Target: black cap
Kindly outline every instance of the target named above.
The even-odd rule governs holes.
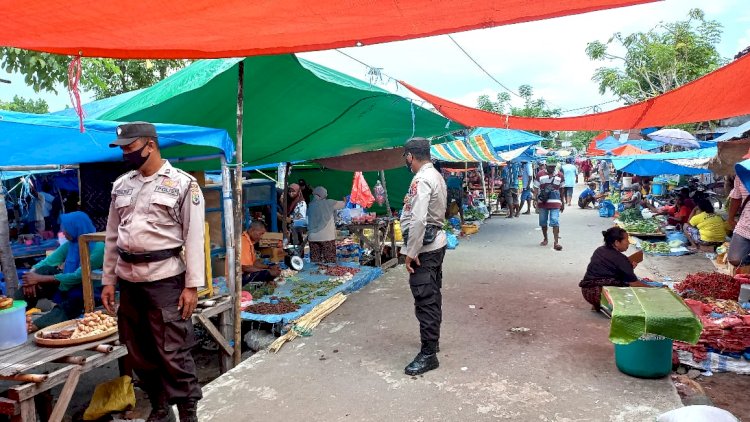
[[[418,138],[412,138],[407,141],[404,146],[405,153],[416,152],[423,152],[421,153],[429,152],[431,144],[428,139],[424,138],[416,137]]]
[[[108,145],[113,148],[116,147],[129,145],[138,139],[144,137],[157,138],[157,134],[155,126],[153,124],[146,122],[133,122],[131,123],[123,124],[117,127],[116,131],[117,135],[117,139]]]

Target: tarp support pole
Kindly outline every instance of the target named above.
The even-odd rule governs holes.
[[[238,63],[237,117],[237,129],[235,159],[236,167],[235,172],[234,198],[235,202],[233,207],[234,215],[234,242],[235,246],[234,261],[234,275],[235,279],[234,294],[234,362],[235,366],[239,364],[241,360],[241,346],[242,342],[241,333],[241,316],[242,268],[241,264],[242,242],[241,243],[242,230],[243,198],[242,200],[243,156],[243,141],[244,95],[244,60]]]
[[[0,166],[0,172],[9,171],[25,171],[48,170],[59,170],[78,169],[78,165],[27,165],[29,166],[21,165],[12,165],[8,166]]]
[[[287,218],[289,214],[288,205],[289,207],[288,198],[289,176],[289,167],[290,165],[287,161],[284,165],[284,179],[282,198],[283,214],[282,223],[282,230],[283,238],[285,241],[289,239],[289,230],[287,222]]]
[[[479,167],[482,183],[485,206],[489,203],[487,195],[486,183],[485,174],[483,168],[483,162],[479,161]]]
[[[391,218],[391,209],[388,195],[388,191],[386,183],[386,179],[384,170],[380,170],[381,185],[383,186],[385,197],[386,213],[387,217]]]
[[[235,229],[233,211],[232,182],[230,170],[224,155],[221,155],[220,160],[221,164],[222,186],[222,198],[224,226],[224,235],[226,266],[228,270],[226,275],[228,288],[230,292],[234,292],[236,284],[235,263]],[[229,339],[234,336],[234,332],[233,328],[236,323],[235,318],[228,318],[220,317],[221,328],[221,333],[224,338]],[[223,371],[227,370],[234,366],[234,356],[228,356],[222,352],[220,363]]]
[[[6,295],[12,298],[18,288],[18,280],[16,268],[9,237],[9,222],[4,192],[0,191],[0,266],[5,277],[6,287]]]

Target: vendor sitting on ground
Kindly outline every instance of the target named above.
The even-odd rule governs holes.
[[[689,198],[689,188],[682,188],[676,200],[674,205],[668,205],[657,209],[652,205],[644,201],[643,205],[647,207],[655,215],[668,215],[667,223],[671,225],[681,225],[687,223],[692,212],[695,207],[693,200]]]
[[[632,262],[622,253],[629,248],[629,237],[627,232],[619,227],[612,227],[602,233],[604,238],[604,245],[596,249],[593,254],[582,281],[579,283],[584,299],[592,305],[592,310],[596,311],[600,309],[602,286],[614,286],[625,287],[632,286],[649,287],[640,281],[633,271],[637,264]]]
[[[29,332],[78,317],[84,309],[82,281],[82,271],[80,267],[80,255],[78,239],[80,235],[97,232],[88,214],[80,211],[70,213],[60,215],[61,229],[68,241],[61,245],[50,255],[32,267],[32,271],[24,274],[22,288],[16,292],[15,299],[26,300],[28,309],[36,307],[38,300],[42,298],[48,299],[55,303],[55,307],[29,325]],[[101,269],[103,264],[104,242],[90,242],[90,263],[92,269]],[[94,298],[99,299],[101,294],[101,285],[100,281],[94,281]]]
[[[637,183],[633,183],[626,191],[623,195],[621,201],[625,209],[636,208],[641,204],[643,198],[640,189],[640,185]]]
[[[581,192],[578,199],[578,206],[583,209],[587,209],[590,204],[592,207],[596,207],[597,201],[607,196],[606,194],[596,194],[596,182],[588,182],[588,188]]]
[[[243,273],[242,280],[242,284],[244,285],[250,282],[266,282],[274,280],[281,272],[278,266],[273,265],[269,266],[258,261],[255,251],[254,244],[257,243],[266,232],[266,225],[261,221],[255,220],[250,223],[249,228],[243,233],[242,238],[241,264]]]
[[[711,202],[706,199],[701,199],[697,201],[697,206],[693,213],[694,214],[684,226],[683,231],[687,237],[691,245],[690,249],[694,250],[701,246],[717,246],[722,244],[726,238],[726,234],[724,222],[722,217],[714,213],[714,208]]]
[[[336,235],[336,230],[334,218],[335,212],[345,207],[345,202],[328,199],[328,194],[326,189],[321,186],[317,186],[313,191],[312,201],[307,208],[308,232],[308,238],[310,249],[310,258],[311,262],[325,263],[336,263],[336,247],[335,243]]]

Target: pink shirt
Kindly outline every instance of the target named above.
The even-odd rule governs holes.
[[[750,241],[750,204],[742,210],[741,215],[733,232]],[[749,193],[741,181],[739,177],[735,177],[734,186],[729,196],[733,199],[739,199],[742,205]]]

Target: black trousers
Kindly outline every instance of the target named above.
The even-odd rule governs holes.
[[[183,320],[178,309],[179,298],[185,285],[185,273],[153,282],[130,282],[122,279],[118,280],[120,288],[120,305],[118,311],[119,340],[129,349],[126,358],[141,382],[150,399],[164,398],[172,405],[188,399],[200,400],[202,393],[198,381],[195,364],[189,349],[195,345],[192,319]]]
[[[441,293],[442,283],[442,265],[446,249],[446,247],[434,251],[423,253],[418,255],[421,266],[413,265],[415,272],[409,276],[409,284],[414,298],[415,314],[420,325],[420,337],[422,342],[438,342],[440,335],[440,327],[442,320],[442,297]]]

